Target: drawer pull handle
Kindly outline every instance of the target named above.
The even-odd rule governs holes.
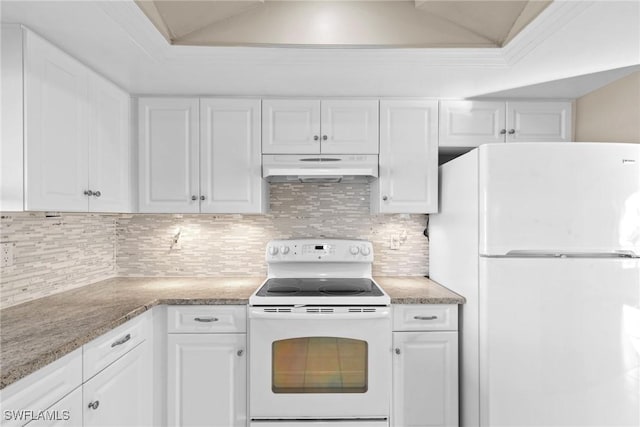
[[[96,401],[90,402],[88,405],[89,408],[95,410],[99,407],[99,402],[97,399]]]
[[[130,340],[131,338],[131,334],[127,334],[127,335],[113,342],[111,345],[112,348],[123,344]]]
[[[218,318],[214,317],[195,317],[194,320],[198,322],[215,322],[219,320]]]
[[[438,319],[438,316],[432,315],[434,316],[414,316],[414,319],[419,320],[434,320]]]

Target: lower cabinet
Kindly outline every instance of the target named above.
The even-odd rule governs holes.
[[[82,386],[77,388],[55,404],[48,408],[40,419],[34,420],[26,425],[30,427],[80,427],[83,425],[82,416]]]
[[[85,383],[83,390],[83,418],[85,427],[98,426],[152,426],[152,418],[151,367],[148,353],[149,343],[145,341],[133,349]]]
[[[168,370],[167,405],[169,426],[217,426],[222,427],[245,426],[247,409],[246,400],[246,334],[224,334],[220,333],[204,334],[168,334]]]
[[[454,427],[459,425],[458,410],[458,349],[457,306],[400,305],[394,307],[393,358],[393,372],[391,426],[398,427]]]

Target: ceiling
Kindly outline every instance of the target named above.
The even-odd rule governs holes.
[[[137,4],[167,41],[174,45],[231,46],[322,46],[452,48],[492,48],[504,46],[552,2],[545,0],[297,0],[135,0]]]
[[[98,72],[132,94],[147,95],[204,96],[297,96],[463,98],[480,97],[577,98],[634,70],[640,63],[640,1],[592,0],[556,0],[549,4],[542,12],[503,47],[455,48],[340,47],[322,48],[307,46],[274,47],[270,46],[197,46],[170,44],[133,0],[0,0],[0,16],[2,23],[22,24]]]

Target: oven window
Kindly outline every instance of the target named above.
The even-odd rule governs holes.
[[[272,343],[272,392],[277,393],[365,393],[368,388],[367,372],[368,368],[368,346],[366,341],[345,338],[327,337],[309,337],[276,341]]]

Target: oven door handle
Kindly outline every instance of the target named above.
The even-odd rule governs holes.
[[[309,313],[302,313],[298,312],[290,313],[284,312],[272,313],[268,313],[256,311],[250,311],[249,317],[253,319],[291,320],[363,320],[370,319],[391,318],[388,309],[380,312],[369,312],[339,313],[319,313],[315,312]]]

